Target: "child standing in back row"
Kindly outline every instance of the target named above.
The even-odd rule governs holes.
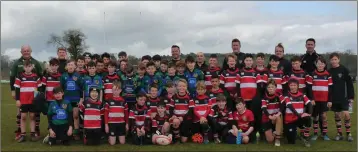
[[[188,89],[190,97],[193,98],[196,96],[196,91],[195,87],[197,82],[201,80],[204,80],[204,76],[202,71],[198,69],[195,68],[195,61],[194,57],[190,56],[188,56],[185,61],[187,66],[187,70],[184,73],[184,75],[188,83]]]
[[[347,141],[351,142],[353,141],[353,137],[350,130],[351,126],[351,122],[350,118],[351,118],[349,111],[349,107],[353,108],[352,103],[353,105],[354,95],[354,89],[352,79],[349,71],[347,68],[340,64],[340,60],[339,55],[338,53],[332,53],[330,56],[330,62],[332,66],[332,68],[328,70],[332,77],[333,85],[332,90],[332,94],[335,96],[332,96],[332,101],[328,103],[328,107],[332,109],[331,110],[335,112],[335,118],[337,130],[337,135],[335,139],[336,141],[341,140],[343,140],[342,127],[342,121],[340,120],[344,119],[344,123],[346,130]]]

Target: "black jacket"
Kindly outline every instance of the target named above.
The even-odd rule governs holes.
[[[199,63],[196,63],[195,68],[196,68],[202,71],[203,72],[207,71],[209,66],[207,65],[205,61],[204,62],[200,67],[198,64]]]
[[[67,60],[65,59],[59,59],[60,64],[59,65],[58,71],[62,74],[65,72],[66,72],[65,65],[66,67]]]
[[[354,89],[353,85],[352,78],[349,74],[350,73],[348,69],[342,65],[338,66],[340,67],[334,68],[330,68],[329,71],[330,75],[331,73],[333,83],[332,92],[333,96],[332,98],[332,102],[347,102],[348,99],[354,99]]]
[[[308,73],[312,73],[316,68],[315,61],[321,56],[315,52],[317,51],[315,51],[311,54],[313,55],[309,54],[306,50],[306,53],[305,54],[301,56],[301,62],[302,60],[301,68]]]
[[[237,52],[233,53],[237,56],[237,60],[236,67],[238,67],[240,69],[244,67],[244,63],[243,62],[245,55],[246,54],[242,52],[236,53]],[[225,57],[222,68],[222,70],[224,70],[228,69],[229,65],[228,67],[227,61],[227,57]]]

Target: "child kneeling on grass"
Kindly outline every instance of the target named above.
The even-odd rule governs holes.
[[[168,137],[168,139],[172,140],[172,135],[170,132],[169,116],[168,115],[166,112],[166,103],[162,101],[157,104],[157,112],[152,120],[151,130],[152,132],[152,143],[161,145],[163,143],[158,143],[156,138],[160,138],[164,136]]]
[[[49,132],[50,134],[48,144],[52,145],[56,144],[56,141],[59,140],[65,145],[69,145],[70,137],[72,136],[73,126],[73,114],[71,102],[63,99],[64,92],[62,88],[60,87],[56,87],[53,91],[55,101],[51,102],[49,106],[47,116],[48,116]]]
[[[139,93],[136,98],[137,102],[132,108],[130,111],[129,118],[130,129],[132,134],[132,143],[136,145],[142,145],[149,144],[151,140],[150,141],[149,127],[150,113],[149,109],[145,104],[146,98],[146,94],[142,93]]]
[[[234,135],[237,138],[239,132],[242,131],[241,135],[242,139],[241,143],[244,144],[248,144],[250,140],[251,133],[252,133],[254,129],[253,124],[254,126],[254,116],[251,110],[247,109],[246,108],[245,102],[240,98],[238,98],[235,103],[236,111],[232,113],[232,116],[229,116],[229,120],[231,120],[231,124],[232,128],[229,132],[233,138]],[[229,140],[228,142],[229,142],[232,144]]]
[[[275,146],[280,146],[280,141],[282,130],[283,124],[283,120],[281,111],[283,111],[284,107],[284,106],[280,103],[285,101],[285,97],[281,95],[279,95],[276,91],[277,86],[274,80],[270,79],[267,84],[267,89],[263,99],[262,100],[262,120],[261,122],[262,130],[265,131],[265,136],[268,143],[272,143],[275,139]]]
[[[306,147],[310,147],[309,136],[309,131],[311,124],[311,116],[313,109],[313,107],[310,100],[304,95],[300,92],[298,91],[299,87],[299,83],[297,79],[293,78],[291,78],[288,82],[289,87],[289,91],[288,95],[285,100],[285,101],[281,103],[286,105],[286,106],[284,122],[285,124],[284,128],[286,136],[287,139],[289,144],[295,144],[295,142],[297,134],[297,127],[301,129],[301,136],[300,134],[301,139]]]

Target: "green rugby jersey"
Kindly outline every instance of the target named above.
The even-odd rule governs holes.
[[[89,97],[89,90],[91,87],[95,87],[100,90],[104,89],[103,88],[103,82],[102,77],[96,74],[95,76],[91,76],[87,75],[83,77],[82,81],[83,85],[83,89],[85,97]]]
[[[53,125],[61,125],[69,123],[72,123],[68,121],[72,120],[72,112],[73,108],[70,102],[66,100],[62,100],[60,101],[55,101],[51,102],[49,106],[47,115],[48,115],[50,126]]]

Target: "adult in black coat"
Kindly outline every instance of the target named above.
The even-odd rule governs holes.
[[[245,53],[241,52],[240,47],[241,49],[241,43],[239,39],[236,38],[232,40],[232,53],[234,53],[237,57],[237,59],[236,66],[240,69],[245,66],[243,66],[243,62],[245,55]],[[222,70],[224,70],[228,69],[227,58],[225,57],[222,68]]]

